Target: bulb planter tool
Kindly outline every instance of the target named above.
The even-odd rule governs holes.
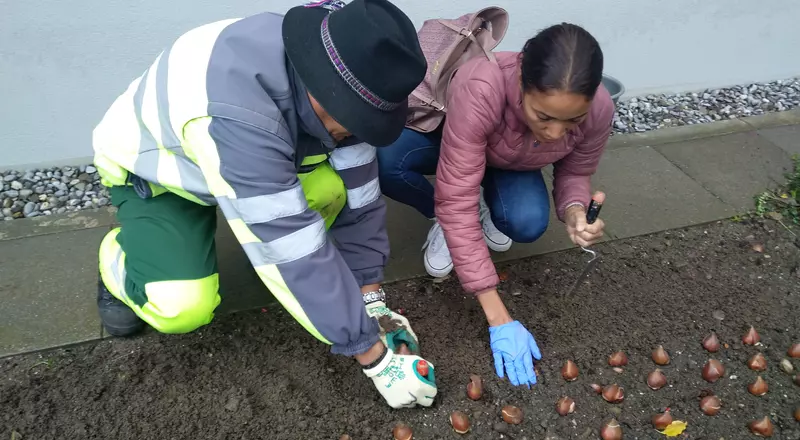
[[[592,256],[587,262],[585,267],[578,277],[575,283],[569,291],[563,296],[566,298],[572,295],[578,288],[591,271],[596,265],[600,256],[600,254],[593,250],[582,247],[580,248],[585,252]],[[588,224],[593,224],[598,218],[602,205],[593,199],[587,209],[586,218]]]

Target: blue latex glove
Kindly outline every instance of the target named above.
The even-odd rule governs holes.
[[[509,323],[489,328],[490,334],[491,348],[493,353],[496,372],[500,378],[504,378],[504,370],[512,384],[516,386],[522,384],[529,387],[537,382],[532,359],[541,360],[541,353],[533,336],[520,322],[514,321]]]

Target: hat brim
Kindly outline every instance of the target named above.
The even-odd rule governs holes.
[[[289,10],[285,16],[282,26],[282,32],[286,54],[308,91],[333,118],[360,140],[377,147],[386,146],[394,142],[400,135],[405,125],[408,108],[407,99],[395,110],[387,112],[376,108],[362,99],[341,77],[332,64],[322,43],[320,25],[328,11],[321,8],[312,8],[296,7]]]

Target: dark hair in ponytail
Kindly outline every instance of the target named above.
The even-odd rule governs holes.
[[[603,53],[596,39],[582,27],[567,22],[545,29],[526,42],[522,52],[522,82],[525,92],[534,89],[544,92],[556,90],[579,94],[592,99],[602,80],[603,64]]]

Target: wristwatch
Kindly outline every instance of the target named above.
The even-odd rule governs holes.
[[[382,287],[375,291],[374,291],[363,294],[364,301],[367,305],[374,302],[381,301],[385,302],[386,295]]]

